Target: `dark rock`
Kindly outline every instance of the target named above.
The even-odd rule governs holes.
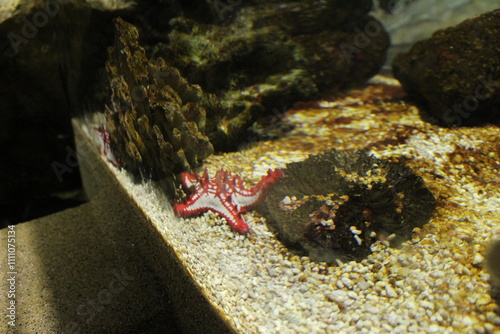
[[[400,54],[394,59],[393,68],[394,75],[401,83],[406,92],[416,101],[422,105],[430,115],[438,119],[443,126],[475,125],[500,121],[500,51],[498,47],[500,43],[500,10],[496,10],[473,19],[467,20],[457,26],[436,32],[431,38],[415,44],[409,52]]]
[[[422,226],[428,222],[435,208],[436,203],[432,194],[425,186],[422,178],[414,174],[412,170],[401,163],[378,159],[361,152],[352,153],[333,151],[327,153],[309,157],[306,161],[289,164],[284,171],[284,178],[271,188],[265,201],[257,208],[265,217],[270,228],[277,233],[278,237],[292,251],[300,255],[309,255],[313,261],[334,263],[336,259],[349,260],[361,260],[371,253],[371,245],[379,240],[390,240],[390,245],[395,247],[410,238],[414,228]]]
[[[499,304],[500,302],[500,263],[498,259],[500,258],[500,239],[496,239],[490,245],[486,256],[487,268],[490,275],[490,293],[493,299]],[[500,307],[496,311],[500,313]]]
[[[349,2],[332,0],[328,1],[261,2],[244,7],[233,13],[235,17],[229,25],[203,24],[191,19],[180,17],[172,20],[168,44],[159,44],[153,48],[152,54],[164,56],[170,65],[177,67],[189,81],[200,85],[204,92],[203,105],[207,111],[207,134],[218,150],[234,149],[245,137],[246,130],[261,115],[286,106],[292,106],[295,102],[314,99],[326,94],[331,94],[364,82],[378,72],[384,61],[389,42],[387,34],[382,26],[368,14],[372,5],[371,1]]]
[[[181,76],[176,68],[168,66],[162,58],[148,61],[143,48],[138,44],[138,33],[135,27],[120,19],[115,19],[116,30],[115,43],[109,50],[109,58],[106,65],[111,93],[110,107],[106,113],[108,129],[113,140],[113,148],[120,164],[138,180],[148,177],[158,182],[168,195],[174,196],[176,177],[180,172],[193,169],[199,166],[204,158],[213,153],[213,148],[208,138],[204,135],[206,118],[205,111],[199,104],[202,94],[199,86],[190,84]]]

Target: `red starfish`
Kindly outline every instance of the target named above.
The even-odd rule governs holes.
[[[98,127],[100,128],[94,128],[94,131],[96,131],[101,147],[102,154],[106,157],[109,162],[110,162],[116,167],[120,169],[121,167],[118,161],[118,160],[114,154],[112,148],[111,137],[108,130],[103,126]]]
[[[208,171],[205,170],[204,175],[200,176],[196,173],[182,173],[182,182],[186,188],[194,187],[194,192],[182,203],[174,203],[174,211],[178,216],[187,217],[197,215],[209,211],[215,212],[224,217],[232,228],[241,234],[246,234],[250,229],[242,217],[242,213],[246,211],[251,207],[259,203],[264,198],[266,190],[273,184],[280,180],[283,176],[283,172],[280,168],[275,170],[268,170],[267,175],[263,176],[257,185],[249,189],[246,189],[241,178],[223,170],[219,170],[213,178],[209,178]]]

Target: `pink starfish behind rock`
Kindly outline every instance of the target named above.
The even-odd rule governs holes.
[[[219,170],[213,178],[209,178],[208,172],[206,169],[203,176],[199,176],[198,173],[182,173],[182,182],[186,188],[194,187],[194,192],[182,203],[174,203],[174,211],[178,216],[187,217],[197,215],[209,211],[215,212],[224,217],[232,228],[241,234],[246,234],[250,230],[241,214],[264,199],[266,190],[273,184],[280,180],[283,176],[283,171],[279,169],[275,170],[268,170],[267,175],[263,176],[257,185],[249,189],[245,188],[243,181],[238,175],[234,175],[224,170]]]
[[[111,136],[109,132],[104,126],[100,126],[100,127],[94,129],[98,136],[99,141],[101,146],[101,150],[102,154],[106,157],[108,161],[118,168],[121,169],[121,167],[112,149]]]

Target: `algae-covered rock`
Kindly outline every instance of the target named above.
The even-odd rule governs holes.
[[[111,94],[110,106],[106,113],[108,129],[113,140],[113,148],[120,164],[137,179],[146,177],[159,181],[168,194],[172,195],[175,189],[173,181],[178,173],[195,168],[200,165],[203,159],[213,153],[213,148],[209,140],[205,135],[205,111],[199,104],[202,94],[199,86],[189,84],[176,68],[168,66],[162,58],[148,61],[143,48],[138,43],[138,33],[136,28],[120,19],[115,19],[116,33],[114,46],[109,48],[109,57],[106,66]]]
[[[330,0],[330,1],[255,2],[251,5],[244,5],[233,13],[234,19],[228,24],[205,24],[182,16],[171,20],[172,30],[169,35],[169,43],[161,44],[152,49],[153,54],[164,56],[168,63],[178,68],[189,81],[200,85],[204,92],[203,105],[207,111],[207,134],[217,149],[232,149],[242,141],[246,130],[258,117],[275,109],[281,110],[285,106],[291,107],[295,102],[315,99],[327,94],[332,94],[365,81],[378,72],[385,59],[386,50],[389,44],[388,36],[383,27],[367,13],[371,10],[371,1],[346,2]]]
[[[431,38],[415,44],[409,52],[400,54],[395,59],[393,63],[393,72],[411,98],[420,103],[430,115],[438,119],[443,126],[475,125],[485,123],[494,123],[500,121],[500,51],[500,10],[496,10],[473,19],[467,20],[457,26],[436,32]]]
[[[361,260],[371,253],[371,245],[380,240],[388,240],[393,247],[410,238],[414,228],[422,226],[429,221],[436,204],[434,197],[426,187],[421,177],[415,175],[411,169],[401,163],[378,159],[361,152],[352,153],[333,151],[324,154],[312,156],[302,162],[290,163],[284,171],[284,178],[271,188],[265,201],[257,208],[265,217],[270,228],[277,233],[278,238],[292,251],[302,255],[309,255],[313,261],[334,263],[336,259],[348,260]]]

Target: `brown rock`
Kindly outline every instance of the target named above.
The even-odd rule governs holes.
[[[420,103],[430,115],[438,119],[442,125],[447,126],[474,125],[488,123],[498,123],[500,119],[500,51],[498,47],[500,43],[500,10],[496,10],[473,19],[467,20],[457,26],[436,32],[431,38],[415,44],[409,52],[400,54],[395,59],[393,63],[393,72],[411,98]]]

